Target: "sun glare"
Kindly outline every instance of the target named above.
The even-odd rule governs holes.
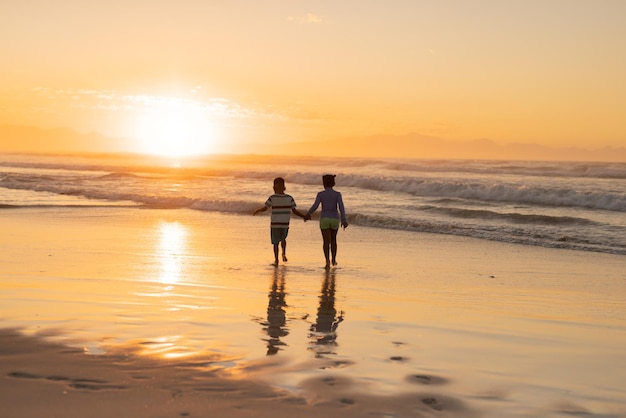
[[[137,136],[141,143],[139,152],[167,157],[181,157],[215,153],[215,134],[211,122],[201,109],[197,109],[177,102],[146,108],[141,115],[137,124]]]

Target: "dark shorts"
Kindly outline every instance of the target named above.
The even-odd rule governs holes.
[[[271,228],[271,242],[274,246],[275,245],[279,244],[281,241],[285,241],[287,237],[289,229],[290,228]]]

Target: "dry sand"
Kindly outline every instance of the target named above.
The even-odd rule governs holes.
[[[626,417],[626,258],[619,256],[526,247],[445,236],[377,230],[352,226],[339,234],[339,268],[324,271],[317,225],[293,219],[288,248],[289,263],[273,268],[267,219],[173,210],[39,208],[2,210],[0,221],[0,296],[0,416],[5,417],[291,417],[295,416],[390,417],[560,417],[567,416]]]

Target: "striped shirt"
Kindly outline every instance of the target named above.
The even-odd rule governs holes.
[[[271,208],[271,228],[288,228],[289,226],[291,212],[296,206],[294,199],[289,194],[274,194],[269,197],[265,203],[265,207]]]

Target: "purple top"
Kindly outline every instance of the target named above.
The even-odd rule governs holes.
[[[314,203],[308,211],[306,215],[310,215],[315,212],[320,204],[322,205],[321,218],[334,218],[339,219],[339,213],[341,216],[341,222],[346,224],[345,208],[342,200],[342,196],[340,192],[336,191],[331,187],[329,187],[318,193]]]

